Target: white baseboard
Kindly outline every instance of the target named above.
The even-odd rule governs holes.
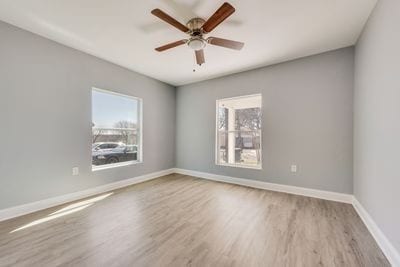
[[[165,170],[131,178],[122,180],[77,192],[72,193],[38,201],[0,210],[0,221],[8,220],[9,219],[52,207],[98,194],[128,186],[157,178],[169,174],[174,173],[174,168]]]
[[[355,197],[353,197],[353,206],[371,234],[374,238],[381,249],[393,267],[400,267],[400,254],[395,248],[378,226],[369,214]]]
[[[320,190],[306,188],[286,185],[265,182],[247,179],[233,177],[213,174],[209,173],[194,171],[183,169],[176,168],[175,173],[183,174],[215,181],[223,182],[240,185],[256,188],[287,193],[292,194],[305,196],[334,201],[346,203],[351,204],[353,199],[353,195]]]

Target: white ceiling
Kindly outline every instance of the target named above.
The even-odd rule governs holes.
[[[0,0],[0,19],[9,23],[69,46],[173,85],[180,85],[221,76],[323,52],[355,44],[366,21],[377,0],[229,0],[237,11],[213,31],[212,36],[246,42],[242,51],[236,51],[209,45],[205,50],[206,63],[199,67],[195,65],[194,52],[184,45],[161,53],[154,51],[155,47],[177,40],[186,38],[185,34],[167,24],[150,14],[151,9],[159,8],[184,23],[194,16],[206,19],[225,1],[187,0],[19,0]]]

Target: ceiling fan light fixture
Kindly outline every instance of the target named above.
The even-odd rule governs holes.
[[[191,38],[188,42],[188,46],[192,49],[196,51],[202,50],[206,45],[206,41],[204,39],[200,38]]]

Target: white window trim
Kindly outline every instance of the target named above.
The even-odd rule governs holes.
[[[219,114],[219,102],[223,101],[232,100],[250,97],[259,96],[261,97],[261,106],[260,104],[261,112],[261,119],[263,116],[262,94],[252,94],[250,95],[236,96],[236,97],[217,99],[216,101],[216,105],[215,114],[216,112],[215,121],[215,165],[219,166],[240,168],[249,169],[262,170],[263,168],[263,161],[262,150],[263,152],[262,146],[263,148],[262,141],[262,128],[260,131],[260,164],[261,165],[257,166],[242,164],[235,164],[223,163],[219,162],[219,140],[218,136],[219,130],[218,132]],[[262,125],[263,127],[263,122]]]
[[[96,91],[104,93],[111,94],[137,100],[139,104],[138,114],[139,124],[139,128],[138,133],[139,137],[138,148],[138,156],[137,160],[131,161],[122,162],[111,164],[96,166],[91,168],[92,172],[97,171],[120,167],[139,164],[143,163],[143,107],[144,103],[142,98],[132,96],[116,92],[111,90],[102,89],[95,87],[91,87],[91,96],[93,91]],[[92,96],[91,99],[91,119],[93,118],[92,109]],[[90,162],[92,162],[92,153],[90,153],[91,157],[90,158]],[[91,126],[91,134],[93,134],[92,128]]]
[[[140,164],[143,162],[135,161],[125,161],[127,162],[122,162],[110,164],[101,165],[93,167],[92,165],[92,172],[94,172],[109,169],[120,167],[128,166],[133,165]]]

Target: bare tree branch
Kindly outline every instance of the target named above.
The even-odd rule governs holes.
[[[123,121],[119,121],[116,123],[114,125],[115,128],[124,128],[129,129],[136,128],[136,124],[130,121],[122,120]],[[126,145],[129,141],[129,136],[132,135],[132,131],[130,130],[121,130],[119,131]]]

